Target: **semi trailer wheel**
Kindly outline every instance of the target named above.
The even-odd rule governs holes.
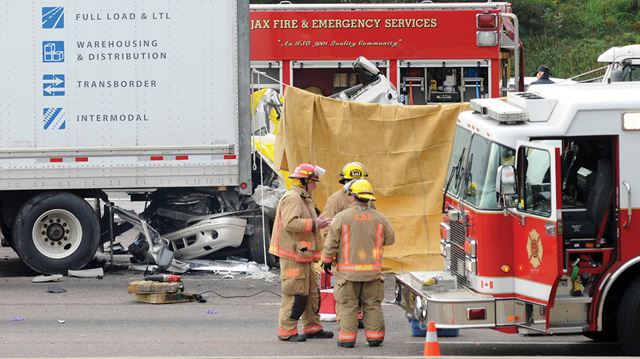
[[[626,290],[621,300],[618,311],[617,326],[618,337],[620,345],[624,352],[629,355],[640,355],[640,343],[637,338],[640,338],[640,323],[637,318],[640,318],[640,278],[634,281]]]
[[[25,202],[18,212],[16,216],[13,228],[13,237],[15,250],[25,264],[37,272],[49,274],[63,274],[70,269],[80,269],[92,260],[97,250],[99,243],[99,224],[95,212],[85,200],[71,193],[59,192],[47,192],[39,194]]]
[[[268,252],[271,233],[270,218],[265,218],[265,229],[262,225],[262,220],[261,216],[255,216],[248,219],[248,223],[253,224],[255,229],[249,240],[248,244],[251,258],[255,263],[264,264],[265,260],[265,247],[263,244],[263,234],[266,234],[266,266],[273,267],[277,266],[278,262],[277,258]]]

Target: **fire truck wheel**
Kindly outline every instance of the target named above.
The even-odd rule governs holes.
[[[46,192],[37,195],[24,203],[17,213],[13,228],[14,247],[23,262],[37,272],[48,274],[65,274],[68,269],[80,269],[93,259],[99,244],[99,226],[97,216],[89,204],[82,198],[70,193],[60,192]]]
[[[628,288],[624,294],[620,303],[619,308],[617,322],[617,328],[620,346],[626,354],[633,355],[640,355],[640,341],[637,340],[640,336],[640,323],[638,319],[640,316],[640,279],[636,279]]]

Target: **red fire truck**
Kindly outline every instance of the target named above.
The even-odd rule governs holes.
[[[636,355],[640,353],[640,228],[638,221],[640,200],[631,193],[640,181],[640,171],[635,163],[640,146],[640,82],[612,82],[606,83],[532,85],[526,93],[509,93],[507,103],[497,99],[471,99],[472,111],[461,113],[458,120],[444,193],[440,249],[445,259],[445,270],[441,272],[415,272],[396,276],[396,300],[411,317],[424,323],[433,320],[439,328],[491,328],[507,332],[534,331],[550,334],[583,334],[595,340],[618,340],[625,350]]]
[[[406,104],[420,104],[467,101],[471,99],[505,96],[512,77],[521,89],[522,66],[517,17],[511,11],[511,4],[503,2],[467,3],[429,3],[414,4],[302,4],[252,5],[250,18],[252,67],[269,76],[252,79],[253,86],[261,88],[270,87],[282,92],[282,84],[311,90],[326,96],[339,92],[356,84],[357,80],[350,66],[357,57],[363,56],[373,62],[400,92],[402,102]]]

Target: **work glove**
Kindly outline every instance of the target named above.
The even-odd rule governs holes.
[[[333,219],[322,216],[320,216],[316,218],[316,225],[317,229],[322,229],[327,227],[332,224],[332,220]]]
[[[333,265],[330,263],[326,263],[322,262],[321,265],[321,266],[325,272],[326,273],[330,275],[332,275],[331,266]]]

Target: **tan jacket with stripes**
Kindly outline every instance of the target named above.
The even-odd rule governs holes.
[[[322,215],[327,218],[333,218],[337,214],[341,212],[346,209],[355,205],[355,203],[351,202],[348,194],[342,188],[335,192],[327,199]],[[329,231],[328,227],[321,230],[323,241],[326,240]],[[374,209],[376,208],[373,201],[368,202],[369,207]]]
[[[345,189],[340,189],[329,196],[326,202],[322,215],[328,218],[333,218],[337,214],[350,207],[354,205],[350,200],[348,194],[343,190]],[[369,207],[374,209],[376,208],[373,201],[368,201]]]
[[[279,203],[276,212],[276,216],[272,232],[269,251],[273,255],[300,263],[304,263],[316,261],[320,259],[319,246],[319,237],[317,234],[315,220],[317,216],[313,202],[308,193],[299,187],[293,187],[284,194]]]
[[[380,278],[382,269],[383,247],[395,243],[395,234],[389,222],[383,214],[366,206],[356,205],[341,212],[335,216],[329,230],[322,254],[323,263],[335,263],[336,277],[352,281],[370,281]]]

